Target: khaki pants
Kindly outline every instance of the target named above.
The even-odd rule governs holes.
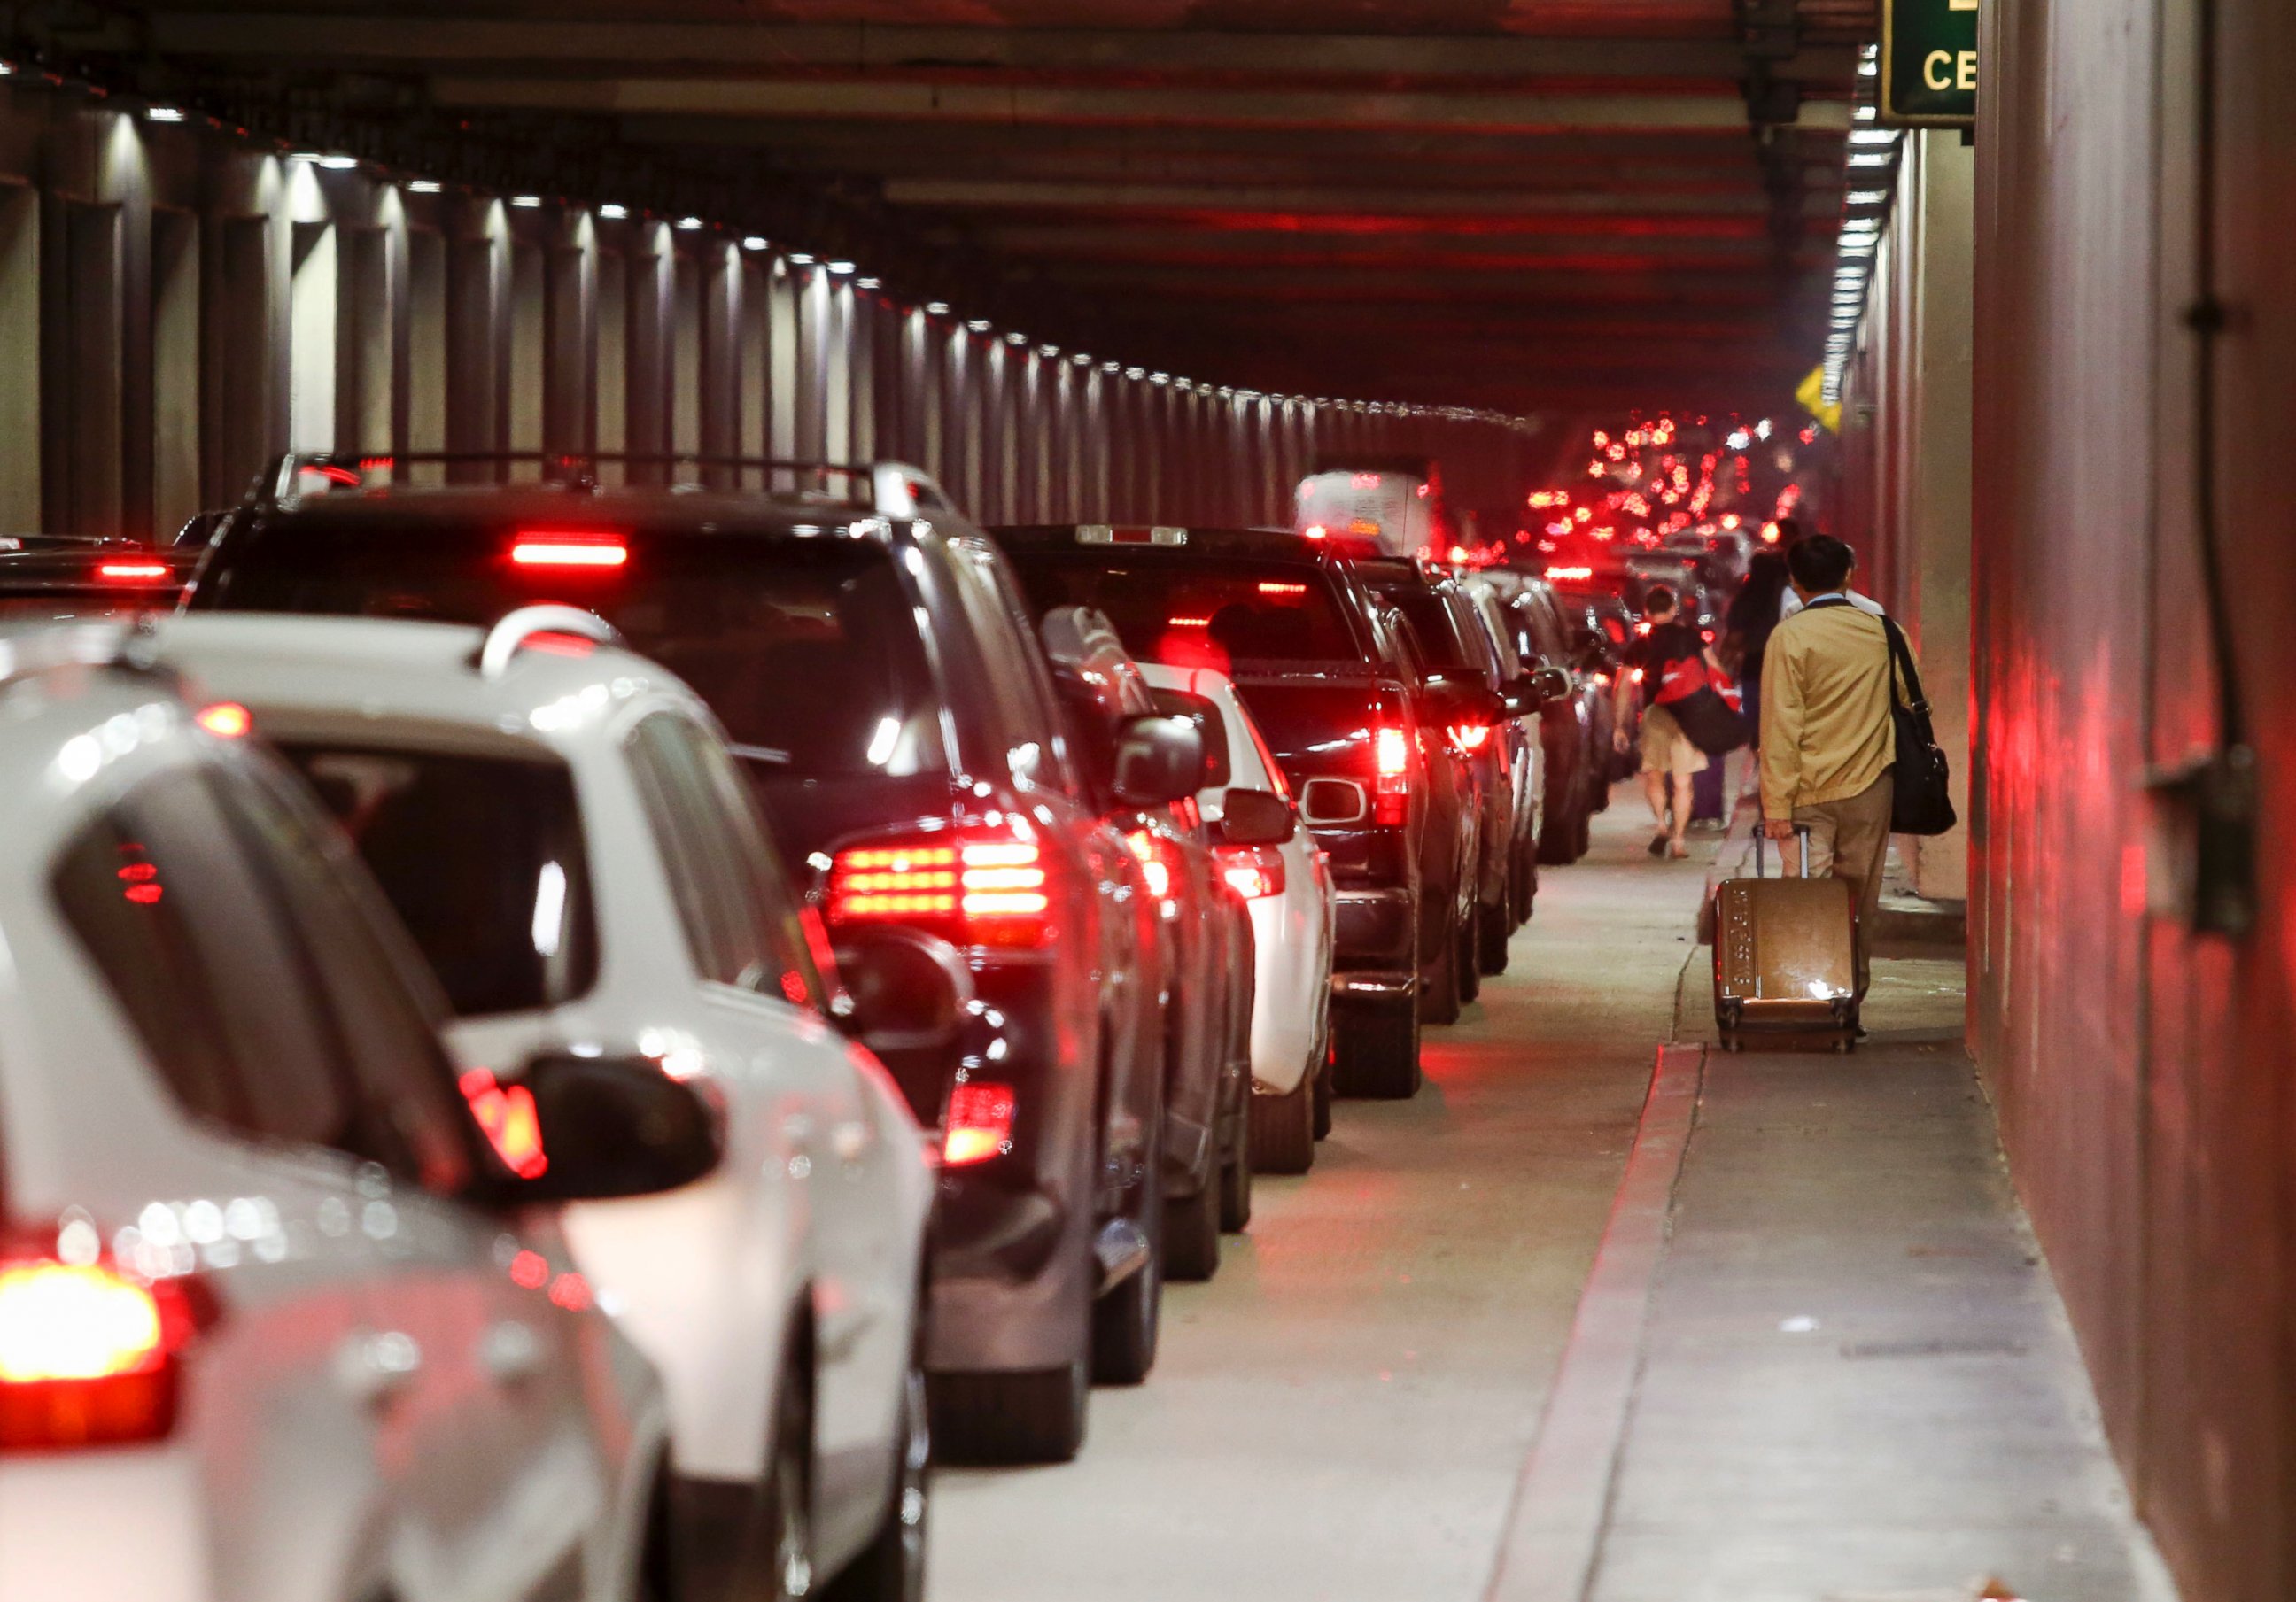
[[[1792,821],[1810,828],[1808,873],[1813,877],[1829,873],[1851,884],[1859,918],[1856,960],[1857,997],[1862,1001],[1870,985],[1870,949],[1878,915],[1894,799],[1894,773],[1886,769],[1879,781],[1854,797],[1795,808]]]

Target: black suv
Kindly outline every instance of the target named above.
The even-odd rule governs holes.
[[[1334,989],[1335,1086],[1341,1093],[1406,1098],[1419,1088],[1420,991],[1456,998],[1456,911],[1465,800],[1439,732],[1450,723],[1496,715],[1496,699],[1482,684],[1425,674],[1410,655],[1396,617],[1367,591],[1349,560],[1326,543],[1284,532],[1062,525],[994,530],[1037,609],[1086,606],[1105,614],[1134,657],[1228,674],[1300,798],[1301,816],[1330,858],[1338,892]]]
[[[820,469],[807,476],[852,493],[780,495],[598,486],[599,463],[542,462],[562,482],[455,487],[391,486],[426,470],[407,457],[284,461],[266,493],[230,518],[199,571],[189,607],[490,622],[514,608],[551,601],[589,609],[701,693],[717,713],[791,856],[809,862],[831,933],[890,922],[943,936],[972,969],[979,1001],[956,1047],[884,1055],[922,1123],[942,1135],[927,1354],[936,1442],[955,1457],[1064,1459],[1081,1443],[1088,1378],[1137,1382],[1152,1362],[1158,1334],[1161,1010],[1157,931],[1143,870],[1072,751],[1050,676],[997,553],[913,470]],[[1118,730],[1109,764],[1131,804],[1153,806],[1194,793],[1204,764],[1199,735],[1185,719],[1152,715]]]

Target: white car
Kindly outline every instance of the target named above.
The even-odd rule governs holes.
[[[1329,1022],[1334,918],[1333,887],[1326,857],[1293,813],[1285,780],[1226,675],[1213,670],[1144,663],[1141,667],[1152,686],[1200,698],[1218,711],[1226,737],[1226,780],[1200,792],[1197,806],[1225,843],[1217,848],[1225,878],[1250,911],[1255,947],[1255,985],[1250,1037],[1253,1095],[1250,1107],[1251,1157],[1256,1170],[1272,1173],[1304,1173],[1312,1164],[1315,1144],[1330,1124]],[[1247,802],[1256,815],[1248,821],[1235,812],[1239,792],[1255,792],[1275,798],[1283,810]]]
[[[834,1581],[849,1597],[908,1597],[922,1582],[927,1428],[918,1361],[922,1248],[933,1182],[919,1128],[885,1069],[833,1022],[817,925],[792,893],[709,713],[682,681],[613,645],[611,630],[591,615],[558,606],[517,610],[489,632],[422,622],[222,615],[177,617],[159,627],[154,649],[290,756],[339,817],[439,977],[458,1019],[449,1036],[477,1096],[496,1099],[509,1160],[522,1158],[512,1067],[541,1049],[644,1058],[723,1100],[728,1156],[717,1175],[672,1195],[569,1208],[563,1227],[579,1265],[665,1379],[670,1401],[683,1595],[800,1596]],[[929,963],[892,987],[857,974],[856,991],[932,1004],[934,984],[955,1026],[957,984]]]
[[[242,742],[203,733],[169,675],[117,658],[125,631],[99,625],[0,636],[0,784],[8,798],[7,849],[0,854],[0,1602],[518,1602],[540,1596],[622,1602],[648,1595],[667,1552],[650,1538],[666,1481],[667,1399],[642,1354],[603,1316],[541,1203],[684,1185],[718,1160],[710,1112],[691,1089],[619,1065],[557,1058],[525,1065],[545,1165],[521,1179],[497,1160],[465,1104],[433,1025],[444,1014],[433,983],[354,857],[294,778]]]

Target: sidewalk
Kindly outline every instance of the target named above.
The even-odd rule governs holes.
[[[1676,1046],[1663,1050],[1636,1152],[1575,1328],[1491,1593],[1494,1602],[1963,1602],[1984,1594],[2046,1602],[2168,1602],[2174,1595],[2130,1510],[2054,1287],[2011,1188],[1988,1105],[1961,1043],[1963,966],[1958,950],[1915,947],[1922,954],[1880,960],[1866,1018],[1874,1037],[1855,1054],[1710,1051],[1710,952],[1694,947],[1683,970]]]

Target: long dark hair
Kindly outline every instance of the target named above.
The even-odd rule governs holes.
[[[1776,551],[1766,550],[1756,552],[1750,560],[1747,574],[1732,602],[1727,617],[1727,625],[1731,629],[1766,639],[1768,626],[1776,624],[1790,574],[1784,556]]]

